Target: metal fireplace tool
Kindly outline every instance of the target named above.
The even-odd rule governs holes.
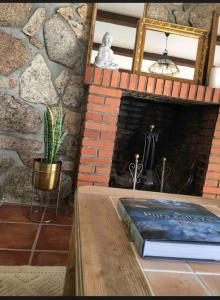
[[[155,171],[153,168],[154,159],[155,155],[156,144],[158,140],[158,133],[154,131],[155,127],[154,125],[150,125],[150,130],[145,133],[144,147],[142,160],[140,163],[138,162],[139,154],[135,154],[135,163],[129,163],[129,169],[132,178],[130,180],[133,184],[133,189],[136,189],[136,184],[142,182],[142,187],[152,190],[157,184],[156,180],[156,176],[160,184],[160,191],[163,191],[164,184],[171,172],[170,168],[166,166],[166,158],[163,158],[162,165],[156,166]],[[155,177],[154,175],[155,172]]]
[[[170,177],[171,172],[171,168],[166,164],[167,160],[166,157],[163,157],[162,160],[162,164],[157,165],[155,168],[155,173],[157,177],[157,179],[159,183],[160,188],[160,192],[162,192],[164,191],[164,187],[167,182],[169,175]]]
[[[132,177],[129,181],[133,183],[133,189],[136,189],[136,184],[139,183],[140,183],[140,177],[142,173],[143,168],[143,164],[142,163],[138,163],[139,155],[140,154],[135,154],[135,163],[130,163],[129,166],[129,170],[131,174],[131,178]]]
[[[144,138],[144,142],[143,159],[142,157],[143,164],[142,181],[142,185],[144,188],[152,190],[155,186],[155,181],[153,171],[154,158],[155,156],[156,144],[158,140],[158,134],[155,130],[155,125],[150,125],[150,130],[146,131]]]

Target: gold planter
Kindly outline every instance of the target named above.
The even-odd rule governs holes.
[[[59,161],[56,163],[45,163],[42,159],[38,158],[39,159],[34,159],[33,173],[32,180],[32,184],[34,188],[45,191],[50,191],[55,189],[58,187],[60,180],[62,163],[63,162]]]

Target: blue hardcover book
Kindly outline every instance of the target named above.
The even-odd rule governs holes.
[[[129,198],[120,198],[118,204],[118,210],[119,214],[128,227],[137,249],[140,255],[144,258],[152,257],[181,259],[208,260],[220,261],[220,218],[203,207],[199,205],[185,202],[164,200]]]

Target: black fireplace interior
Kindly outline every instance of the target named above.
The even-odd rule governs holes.
[[[135,162],[135,154],[139,154],[139,158],[138,163],[144,166],[137,179],[136,189],[145,190],[160,191],[172,193],[195,195],[201,195],[206,173],[210,151],[211,144],[218,112],[218,105],[205,105],[182,102],[153,97],[146,99],[142,99],[131,96],[123,96],[121,103],[117,129],[111,174],[109,185],[113,187],[129,188],[133,188],[132,176],[129,170],[129,164]],[[134,168],[131,173],[134,175]]]

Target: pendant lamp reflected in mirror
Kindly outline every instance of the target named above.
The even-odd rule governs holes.
[[[164,51],[160,59],[155,62],[151,65],[149,66],[148,71],[151,73],[159,74],[164,75],[173,76],[179,73],[179,69],[175,63],[168,57],[167,42],[169,34],[165,32],[166,38],[166,46]]]

